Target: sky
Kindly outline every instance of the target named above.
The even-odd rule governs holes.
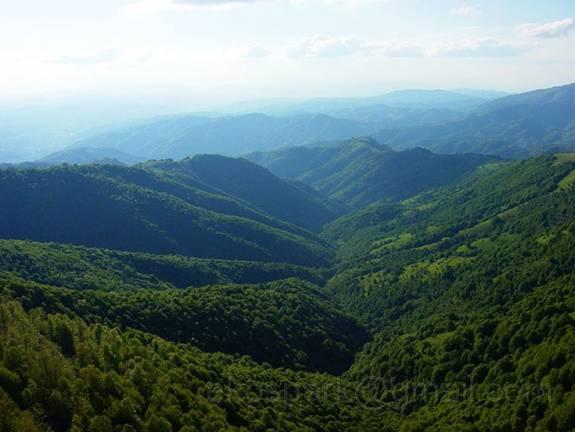
[[[575,82],[575,3],[571,0],[160,0],[0,0],[0,100],[88,94],[106,96],[191,98],[203,105],[252,99],[281,97],[300,98],[335,96],[370,96],[401,88],[478,88],[517,92]]]

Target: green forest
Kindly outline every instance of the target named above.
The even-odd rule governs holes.
[[[439,156],[423,149],[395,152],[366,138],[343,143],[248,157],[269,167],[271,172],[245,159],[210,156],[146,162],[131,167],[100,164],[0,170],[0,432],[188,432],[251,431],[354,432],[431,431],[559,432],[575,430],[575,153],[556,153],[515,161],[476,155]],[[423,184],[413,173],[430,172]],[[309,163],[301,172],[293,171],[303,159]],[[369,159],[374,169],[361,169]]]

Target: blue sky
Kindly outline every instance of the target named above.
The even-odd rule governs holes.
[[[562,84],[575,81],[575,3],[567,0],[257,0],[20,0],[4,3],[0,8],[0,96],[17,98],[56,94],[136,94],[194,95],[198,102],[226,102],[254,98],[373,95],[400,88],[452,88],[465,87],[520,91]]]

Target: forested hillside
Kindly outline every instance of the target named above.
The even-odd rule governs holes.
[[[573,0],[518,1],[470,0],[6,0],[0,7],[0,432],[575,432],[575,4]]]
[[[325,264],[331,255],[326,245],[308,231],[273,217],[254,203],[224,192],[206,183],[191,173],[184,178],[180,170],[138,167],[131,168],[114,166],[89,166],[64,166],[43,170],[5,170],[0,172],[0,199],[3,205],[0,211],[0,237],[6,238],[69,243],[139,252],[170,253],[202,257],[287,262],[298,264]],[[302,221],[301,212],[310,211],[306,226],[315,226],[337,214],[334,209],[311,190],[278,180],[262,184],[261,189],[271,190],[288,210]],[[257,166],[238,160],[229,162],[230,166],[239,164],[246,179],[250,179],[250,169],[267,179],[270,175]],[[242,172],[237,172],[236,183],[238,186]],[[281,214],[282,207],[269,210]],[[249,187],[258,187],[252,180]]]
[[[326,235],[340,243],[340,262],[337,275],[329,282],[328,288],[345,307],[363,318],[375,331],[374,341],[368,344],[348,374],[354,380],[378,379],[381,399],[392,401],[397,394],[412,395],[399,401],[406,418],[402,423],[404,430],[462,430],[548,430],[567,431],[574,427],[575,343],[575,160],[571,154],[545,157],[486,169],[484,173],[461,184],[412,198],[394,206],[378,204],[335,222],[326,231]]]
[[[352,364],[354,355],[368,339],[367,331],[350,318],[331,305],[327,297],[313,286],[298,279],[289,279],[262,285],[215,285],[199,288],[158,290],[153,288],[123,291],[72,290],[28,283],[13,278],[3,289],[20,299],[26,309],[41,305],[46,311],[81,315],[86,321],[139,329],[176,342],[188,342],[205,351],[249,355],[256,361],[269,363],[276,367],[326,371],[340,375]]]
[[[337,143],[328,146],[294,147],[267,153],[253,153],[245,157],[267,168],[275,174],[281,177],[296,179],[311,186],[334,199],[356,209],[380,200],[400,200],[431,188],[451,183],[484,163],[495,159],[487,156],[469,154],[461,155],[438,155],[420,148],[399,152],[394,151],[370,138],[358,138]]]
[[[439,188],[426,185],[421,193],[377,202],[329,222],[321,232],[322,240],[294,223],[298,220],[284,207],[296,199],[303,213],[317,211],[309,220],[330,220],[343,210],[305,186],[282,181],[263,170],[244,160],[206,156],[180,161],[154,161],[132,168],[112,166],[59,167],[46,170],[3,171],[3,193],[12,205],[0,210],[4,221],[45,229],[56,215],[78,233],[96,233],[88,222],[104,222],[110,213],[125,231],[141,217],[164,215],[172,208],[199,208],[192,218],[170,218],[162,229],[174,229],[174,224],[195,224],[200,211],[210,215],[208,233],[215,217],[238,220],[295,242],[288,252],[269,246],[276,264],[263,255],[240,261],[151,253],[6,239],[0,240],[0,431],[45,431],[134,432],[245,431],[373,432],[410,431],[571,431],[575,426],[575,253],[575,155],[557,154],[515,162],[472,156],[466,170]],[[399,154],[367,140],[352,143],[371,160],[377,152]],[[97,205],[96,197],[107,205],[81,213],[89,221],[79,226],[72,206]],[[319,154],[331,159],[343,149],[325,146]],[[170,197],[156,208],[147,205],[149,197]],[[35,201],[43,205],[44,213],[25,212]],[[218,255],[229,253],[227,244],[211,244]],[[111,213],[108,206],[118,200],[127,204]],[[273,195],[290,197],[280,207]],[[266,246],[265,237],[253,241],[260,249]],[[262,178],[264,185],[260,194],[254,192]]]
[[[191,158],[187,158],[179,162],[167,161],[147,162],[144,167],[167,175],[179,183],[196,185],[199,181],[204,185],[208,185],[211,191],[222,193],[239,198],[270,215],[298,226],[314,230],[318,230],[326,223],[332,220],[344,211],[341,207],[325,198],[321,193],[298,182],[285,181],[275,176],[270,172],[244,159],[235,159],[214,155],[201,155]]]
[[[124,331],[101,324],[88,325],[80,319],[58,314],[46,314],[39,310],[25,314],[17,303],[4,300],[0,306],[0,336],[3,342],[0,348],[0,424],[3,431],[22,432],[84,430],[91,432],[136,431],[236,431],[295,430],[309,432],[323,430],[378,431],[382,428],[363,426],[365,420],[375,418],[370,410],[356,403],[359,390],[356,385],[327,375],[304,373],[258,365],[248,358],[218,354],[207,354],[189,345],[172,343],[152,335],[132,330]]]
[[[0,273],[44,284],[81,290],[85,289],[111,291],[120,291],[144,288],[166,289],[232,283],[261,283],[294,277],[317,284],[323,284],[326,276],[325,270],[282,263],[272,263],[252,261],[205,259],[184,256],[137,253],[52,243],[38,243],[15,240],[0,240]]]

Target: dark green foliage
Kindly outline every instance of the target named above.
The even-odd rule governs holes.
[[[64,166],[45,170],[0,171],[0,237],[79,244],[124,250],[160,253],[174,253],[194,256],[286,262],[310,265],[326,264],[330,255],[324,244],[307,231],[273,218],[246,202],[228,195],[199,189],[188,182],[177,183],[168,172],[149,171],[142,168],[130,168],[111,166],[96,166],[76,167]],[[288,199],[286,206],[293,205]]]
[[[49,285],[80,290],[86,289],[99,290],[129,290],[145,288],[161,289],[170,288],[182,288],[221,283],[261,283],[291,277],[295,277],[315,283],[323,283],[325,271],[288,264],[267,263],[244,261],[232,261],[194,258],[174,255],[160,255],[124,252],[50,243],[37,243],[14,240],[0,240],[0,273]]]
[[[85,290],[80,292],[37,285],[15,280],[0,284],[20,300],[27,309],[40,306],[49,311],[77,314],[90,322],[102,322],[139,329],[176,342],[189,342],[206,351],[246,354],[260,362],[267,362],[277,367],[327,371],[338,375],[350,366],[356,353],[368,339],[366,331],[332,305],[314,286],[295,279],[262,285],[234,285],[212,286],[184,290],[103,292]],[[55,327],[52,332],[52,339],[61,347],[64,354],[68,355],[74,351],[67,328]]]
[[[73,319],[60,315],[47,315],[37,310],[25,314],[17,303],[5,300],[0,305],[0,377],[9,375],[14,383],[6,386],[4,377],[0,379],[0,428],[1,432],[64,431],[203,431],[248,431],[265,430],[315,432],[328,431],[380,431],[375,427],[362,427],[364,419],[376,417],[368,409],[356,404],[357,386],[345,380],[326,375],[297,372],[257,365],[246,357],[236,357],[220,354],[206,354],[188,345],[170,343],[154,336],[131,330],[125,332],[98,324],[88,325],[78,318]],[[75,354],[66,358],[53,340],[51,329],[56,326],[70,329],[76,347]]]
[[[300,180],[332,198],[338,200],[351,208],[359,208],[379,200],[400,200],[434,187],[449,184],[493,158],[479,155],[437,155],[421,148],[400,152],[396,152],[370,138],[360,138],[328,146],[304,147],[288,148],[269,153],[254,153],[246,157],[269,169],[278,176]]]
[[[328,225],[324,230],[324,236],[333,241],[345,240],[345,244],[339,250],[340,255],[348,257],[363,255],[373,248],[386,252],[392,252],[404,244],[421,246],[433,243],[456,234],[462,229],[475,227],[479,232],[484,225],[479,225],[482,221],[488,225],[494,217],[507,211],[517,210],[520,205],[538,197],[545,200],[548,195],[556,202],[561,192],[570,195],[568,190],[561,190],[560,181],[569,176],[573,169],[573,162],[568,160],[564,163],[558,163],[554,155],[511,164],[499,162],[484,165],[473,175],[468,176],[455,186],[434,190],[406,200],[397,205],[378,203],[341,218]],[[421,255],[427,254],[427,249],[419,248]],[[531,217],[527,213],[524,218],[530,223]],[[549,195],[557,190],[558,194]]]
[[[239,198],[274,217],[305,228],[316,230],[342,212],[340,209],[314,190],[296,182],[287,182],[278,178],[266,170],[244,159],[235,159],[214,155],[202,155],[176,162],[170,161],[149,162],[142,166],[167,173],[178,182],[185,184],[201,182],[209,186],[219,193],[223,192],[231,196]]]

